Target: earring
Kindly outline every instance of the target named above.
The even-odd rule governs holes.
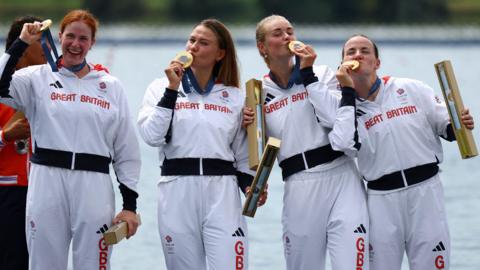
[[[268,57],[268,55],[266,54],[264,54],[264,58],[267,59]]]

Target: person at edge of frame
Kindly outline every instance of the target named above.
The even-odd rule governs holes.
[[[353,71],[349,65],[340,65],[336,75],[343,91],[334,127],[329,136],[334,148],[357,157],[360,173],[367,182],[368,190],[368,203],[371,227],[370,236],[370,268],[374,270],[400,270],[404,254],[406,251],[410,270],[426,270],[449,269],[451,247],[444,200],[444,193],[439,174],[439,165],[443,159],[443,152],[440,137],[450,141],[456,140],[445,103],[436,95],[431,87],[418,80],[388,76],[380,77],[377,72],[381,65],[377,45],[365,35],[354,35],[345,42],[342,52],[342,61],[354,60],[359,61],[360,67]],[[474,121],[468,109],[463,109],[460,120],[465,127],[470,130],[474,128]]]
[[[67,269],[69,246],[72,245],[73,269],[108,269],[112,248],[106,245],[102,233],[110,224],[125,221],[128,225],[128,238],[135,234],[138,224],[136,214],[137,186],[140,170],[140,152],[125,93],[119,80],[108,73],[104,67],[87,63],[86,56],[94,44],[99,21],[86,10],[74,10],[67,13],[61,22],[59,36],[62,55],[56,62],[28,67],[15,71],[14,67],[26,49],[40,39],[42,22],[25,23],[19,37],[0,59],[0,101],[24,113],[29,121],[33,140],[26,213],[26,232],[30,270]],[[123,199],[123,210],[114,217],[115,211],[114,194],[108,166],[112,161]]]
[[[25,233],[25,218],[26,200],[28,185],[28,173],[29,167],[28,160],[31,152],[30,133],[30,128],[27,120],[24,117],[12,119],[16,112],[13,108],[0,103],[0,214],[3,218],[0,221],[0,244],[0,250],[2,250],[0,257],[0,269],[5,270],[28,270],[28,254]],[[29,66],[43,64],[46,62],[39,39],[31,45],[24,53],[15,67],[16,70]],[[10,48],[12,44],[19,36],[24,23],[40,22],[42,19],[36,16],[27,15],[18,18],[14,20],[9,29],[6,39],[6,51]]]

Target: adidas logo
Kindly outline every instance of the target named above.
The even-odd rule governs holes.
[[[105,224],[95,233],[99,234],[102,233],[102,234],[106,232],[108,230],[108,226]]]
[[[178,96],[181,97],[186,97],[186,96],[183,92],[179,91],[178,92]]]
[[[275,98],[275,96],[269,93],[267,93],[266,96],[265,100],[264,105],[266,104]]]
[[[359,109],[357,109],[356,112],[356,116],[358,117],[363,115],[367,113]]]
[[[446,249],[441,240],[432,251],[434,252],[441,251],[445,251]]]
[[[367,232],[364,226],[362,225],[364,224],[360,224],[359,228],[358,226],[357,229],[353,232],[356,233],[361,233],[366,234]]]
[[[63,88],[62,84],[57,80],[55,83],[51,83],[49,86],[53,86],[55,88],[60,89],[58,88]]]
[[[231,235],[234,237],[245,237],[245,235],[242,229],[240,227]]]

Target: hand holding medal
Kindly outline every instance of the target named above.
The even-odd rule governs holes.
[[[165,69],[165,73],[169,81],[168,89],[177,90],[184,75],[185,69],[189,68],[193,62],[193,58],[192,54],[186,51],[180,51],[170,63],[170,65]]]
[[[288,47],[294,54],[297,51],[304,49],[306,47],[305,44],[300,41],[296,40],[292,41],[290,41],[288,45]]]
[[[346,66],[348,68],[353,71],[357,70],[360,66],[360,62],[356,60],[348,60],[350,61],[346,61],[342,63],[342,66]]]
[[[29,44],[30,44],[36,41],[41,34],[41,33],[45,31],[49,28],[52,23],[52,21],[48,19],[42,22],[26,23],[23,26],[22,31],[19,37],[21,40]]]
[[[40,27],[39,32],[42,32],[48,29],[49,29],[50,25],[51,27],[52,21],[53,20],[48,19],[46,20],[45,20],[42,22],[41,23],[42,26]]]
[[[307,45],[306,46],[303,42],[296,40],[288,42],[288,46],[289,50],[293,53],[294,53],[296,57],[296,61],[300,61],[299,68],[300,69],[306,68],[308,67],[312,67],[314,63],[317,56],[315,51],[311,46]]]
[[[193,58],[192,54],[186,51],[181,51],[175,56],[174,60],[179,62],[182,63],[184,69],[188,68],[193,62]]]

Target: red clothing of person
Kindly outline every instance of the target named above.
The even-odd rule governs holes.
[[[28,184],[27,175],[28,177],[28,154],[18,154],[15,148],[14,142],[3,142],[7,144],[0,150],[0,186],[27,186]],[[0,129],[2,129],[5,125],[15,113],[15,110],[3,104],[0,104]]]

